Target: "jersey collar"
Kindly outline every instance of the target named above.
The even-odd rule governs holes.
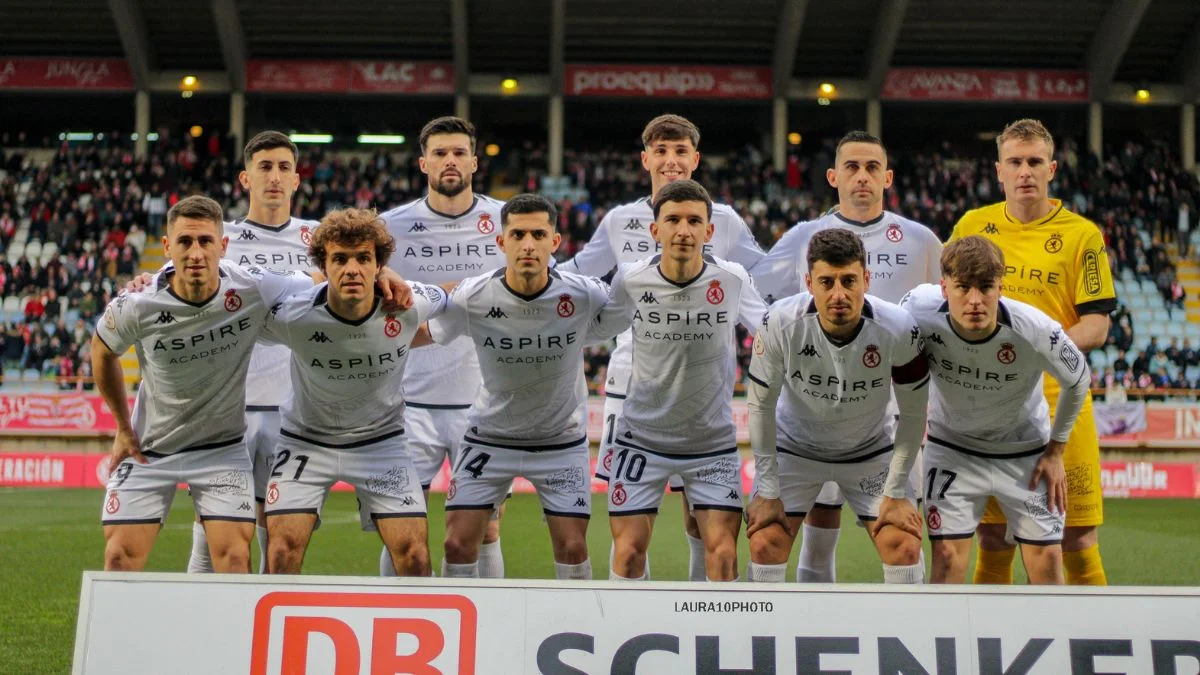
[[[838,219],[852,226],[864,228],[880,223],[888,212],[882,211],[880,215],[868,221],[859,221],[847,218],[840,211],[832,214]]]
[[[479,197],[475,195],[469,208],[458,215],[440,212],[433,208],[430,204],[427,196],[423,198],[425,206],[433,213],[439,216],[449,219],[457,219],[465,216],[475,209],[478,203]]]
[[[1048,200],[1054,207],[1049,214],[1041,219],[1028,223],[1023,223],[1019,221],[1011,215],[1007,207],[1007,202],[1004,203],[1003,213],[1005,217],[1010,223],[1026,228],[1035,228],[1050,222],[1065,208],[1061,200],[1052,198]]]
[[[507,282],[506,275],[506,267],[498,270],[494,275],[499,278],[502,285],[506,290],[514,296],[526,302],[530,302],[542,296],[553,284],[555,280],[561,277],[554,269],[550,269],[546,285],[541,289],[530,295],[526,295],[518,292],[511,288]]]
[[[277,233],[281,232],[288,228],[292,222],[293,219],[291,217],[281,225],[275,226],[267,225],[251,220],[247,217],[234,221],[239,224],[243,224]]]

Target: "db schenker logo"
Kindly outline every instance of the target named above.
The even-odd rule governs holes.
[[[269,675],[297,673],[411,673],[415,675],[439,675],[443,673],[475,675],[478,610],[466,596],[451,594],[297,592],[269,592],[258,601],[254,617],[250,675]]]

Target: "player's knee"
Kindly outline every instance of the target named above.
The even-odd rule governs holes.
[[[104,570],[109,571],[136,571],[140,570],[144,562],[138,554],[130,547],[118,542],[110,540],[106,545],[104,555]]]
[[[976,531],[979,541],[980,547],[989,550],[999,550],[1011,548],[1011,546],[1006,539],[1006,526],[1002,525],[994,525],[982,524],[977,527]]]
[[[430,566],[430,558],[428,546],[423,542],[413,541],[403,543],[392,551],[397,574],[404,576],[425,576],[429,574]]]
[[[877,539],[883,560],[886,564],[898,566],[905,566],[917,564],[920,558],[921,547],[919,539],[896,528],[885,528]]]
[[[567,564],[578,564],[583,562],[588,559],[589,555],[586,540],[581,537],[573,537],[570,539],[562,542],[555,546],[555,560],[560,563]]]
[[[250,553],[248,545],[211,546],[210,541],[214,569],[218,572],[235,573],[248,573],[250,568]]]
[[[456,564],[465,564],[476,562],[478,557],[478,544],[467,541],[461,534],[457,533],[448,532],[444,542],[444,550],[445,556],[448,562]]]
[[[778,564],[787,562],[790,551],[790,540],[779,526],[772,526],[757,532],[750,538],[749,545],[752,561],[761,564]]]
[[[1098,544],[1098,528],[1093,526],[1083,527],[1069,527],[1064,528],[1062,544],[1062,550],[1075,552],[1087,549]]]
[[[619,570],[636,571],[639,576],[645,565],[647,546],[642,542],[614,542],[613,557],[614,567]]]

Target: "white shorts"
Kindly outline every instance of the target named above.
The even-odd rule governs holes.
[[[510,492],[513,480],[519,476],[526,478],[535,487],[545,515],[584,518],[590,518],[591,509],[589,448],[587,438],[577,442],[534,449],[520,449],[464,440],[447,492],[446,511],[496,509]]]
[[[448,460],[453,465],[467,427],[469,407],[433,407],[420,404],[408,404],[405,409],[405,425],[408,451],[418,474],[422,487],[427,490],[440,471],[444,462]]]
[[[362,528],[366,531],[376,530],[376,519],[412,517],[426,518],[426,506],[417,473],[405,448],[405,439],[402,433],[364,443],[351,444],[345,447],[333,447],[297,437],[284,430],[277,453],[265,501],[265,515],[272,516],[299,513],[320,514],[322,506],[331,487],[340,479],[355,487]]]
[[[264,501],[275,450],[279,443],[280,413],[278,409],[262,410],[252,410],[248,409],[245,414],[247,428],[246,439],[247,450],[253,466],[255,499],[259,502]]]
[[[213,520],[255,523],[252,469],[243,440],[239,440],[187,449],[168,456],[148,456],[149,464],[141,464],[129,457],[110,473],[101,516],[103,525],[161,523],[167,515],[179,484],[184,483],[189,486],[196,511],[202,521]]]
[[[670,476],[677,475],[681,478],[692,510],[720,510],[741,512],[743,508],[740,459],[736,448],[692,456],[663,453],[643,448],[630,446],[619,440],[612,464],[612,475],[609,481],[608,508],[611,516],[646,514],[656,514]]]
[[[608,483],[614,451],[613,437],[615,433],[616,423],[623,411],[624,395],[607,395],[604,401],[604,426],[599,448],[600,461],[597,461],[595,477]],[[684,486],[682,478],[678,475],[669,476],[668,485],[671,492],[684,492]]]
[[[803,517],[817,502],[829,483],[834,483],[860,521],[871,521],[876,519],[892,455],[890,446],[886,451],[861,460],[852,462],[823,462],[801,457],[780,450],[778,455],[780,491],[786,514],[792,517]]]
[[[924,455],[926,489],[924,510],[930,540],[965,539],[973,536],[985,510],[989,497],[995,497],[1007,520],[1007,538],[1010,543],[1049,545],[1061,543],[1066,514],[1049,512],[1047,487],[1043,481],[1032,491],[1027,486],[1044,448],[1040,448],[1020,456],[986,456],[931,437],[926,443]]]

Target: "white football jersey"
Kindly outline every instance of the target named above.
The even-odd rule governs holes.
[[[611,302],[632,319],[632,372],[623,411],[616,428],[618,443],[672,454],[691,455],[737,447],[732,412],[732,399],[736,370],[735,325],[740,322],[753,333],[760,324],[766,307],[742,265],[707,256],[701,272],[692,280],[681,285],[667,279],[658,268],[661,255],[620,266],[613,281]]]
[[[937,285],[924,285],[912,291],[901,303],[919,323],[933,381],[928,422],[928,436],[945,447],[963,448],[972,453],[994,455],[1022,454],[1047,443],[1052,425],[1042,387],[1043,373],[1048,371],[1065,390],[1089,375],[1084,358],[1059,324],[1037,308],[1009,298],[1000,298],[996,333],[983,341],[968,341],[959,337],[951,327],[948,304]]]
[[[282,433],[323,447],[356,447],[404,433],[403,378],[412,340],[421,324],[445,308],[445,294],[439,287],[409,282],[413,292],[413,305],[407,310],[391,313],[381,310],[382,299],[376,296],[374,310],[360,321],[349,321],[334,314],[328,303],[328,283],[287,298],[271,312],[262,338],[291,347],[290,370],[294,387],[281,409]]]
[[[609,288],[594,278],[551,270],[548,287],[531,296],[520,295],[508,286],[503,268],[491,274],[473,277],[460,283],[453,292],[445,315],[429,324],[431,333],[438,343],[465,336],[473,342],[484,380],[477,400],[470,412],[465,442],[544,450],[571,448],[586,440],[586,384],[583,371],[582,349],[585,343],[610,338],[628,326],[615,307],[608,307]]]
[[[223,445],[240,439],[245,431],[245,381],[251,353],[271,307],[287,296],[311,287],[313,281],[305,275],[256,267],[242,268],[225,258],[219,262],[220,283],[218,293],[199,306],[179,298],[168,284],[175,271],[169,266],[159,273],[152,287],[120,296],[111,301],[97,326],[97,334],[116,355],[135,346],[142,377],[131,419],[146,455],[157,456]]]
[[[614,208],[605,215],[591,238],[572,259],[558,265],[557,269],[597,277],[605,276],[619,264],[636,262],[660,252],[661,247],[650,234],[650,225],[654,219],[651,198],[647,197]],[[714,227],[713,237],[704,247],[705,253],[716,258],[737,263],[749,271],[766,255],[754,238],[744,220],[729,205],[713,204],[712,219]],[[607,390],[618,395],[625,394],[631,366],[631,333],[618,335],[616,346],[609,359]]]
[[[920,333],[912,317],[900,307],[869,295],[865,299],[860,327],[848,341],[840,345],[831,341],[821,326],[816,305],[811,294],[803,293],[785,298],[773,304],[755,340],[749,378],[763,387],[782,391],[776,410],[777,447],[785,452],[823,462],[859,461],[892,449],[896,421],[889,407],[893,386],[915,390],[925,386],[929,381],[927,364],[919,349]]]
[[[461,215],[452,216],[434,211],[424,197],[381,214],[389,231],[396,240],[396,251],[387,264],[405,279],[431,284],[451,282],[492,271],[506,264],[505,255],[495,239],[501,233],[500,214],[503,202],[478,194],[471,207]],[[406,401],[412,406],[468,408],[474,400],[480,385],[479,367],[471,341],[465,336],[448,344],[426,347],[406,370],[404,384]]]
[[[757,287],[767,296],[777,299],[804,292],[806,288],[807,258],[808,244],[814,234],[825,229],[840,228],[859,234],[867,253],[867,270],[870,276],[869,294],[895,304],[910,290],[923,283],[936,283],[940,278],[940,257],[942,245],[935,234],[925,226],[885,210],[877,219],[864,223],[848,219],[838,212],[828,213],[815,220],[798,223],[782,236],[763,260],[752,271]]]
[[[309,258],[308,249],[313,231],[319,226],[319,222],[293,218],[279,226],[266,226],[244,218],[223,225],[229,241],[225,257],[243,267],[259,266],[279,270],[305,272],[318,269],[317,263]],[[282,404],[291,388],[288,350],[285,346],[260,343],[253,348],[246,383],[246,405],[249,410],[276,409]]]

